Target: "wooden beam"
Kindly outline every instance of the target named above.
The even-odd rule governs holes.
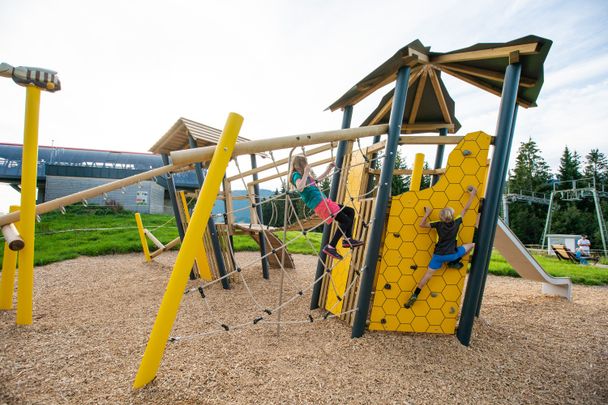
[[[533,43],[499,47],[479,50],[447,54],[437,55],[430,58],[430,63],[436,64],[441,63],[461,62],[466,61],[488,59],[499,58],[503,57],[507,59],[512,52],[516,51],[523,55],[536,54],[540,47],[540,43],[534,42]]]
[[[15,225],[11,223],[1,227],[1,231],[6,243],[11,251],[18,251],[24,249],[25,245],[24,241],[20,235]]]
[[[372,119],[368,125],[374,125],[378,123],[390,110],[392,106],[394,94]],[[414,70],[413,71],[408,82],[408,88],[419,78],[422,73],[423,69],[419,68]]]
[[[401,129],[401,133],[410,133],[413,131],[429,131],[427,132],[437,131],[442,128],[446,128],[450,131],[453,131],[455,127],[454,124],[446,123],[417,123],[413,124],[403,124]]]
[[[232,156],[236,156],[261,152],[266,151],[333,142],[344,140],[352,140],[386,134],[388,131],[388,124],[377,125],[337,130],[272,138],[239,143],[236,144]],[[175,165],[184,165],[199,162],[209,161],[217,147],[213,146],[171,152],[171,159]]]
[[[458,72],[465,73],[469,75],[491,80],[497,81],[504,82],[504,73],[492,71],[487,69],[483,69],[469,66],[456,63],[452,63],[445,66],[449,69]],[[525,77],[520,77],[520,86],[523,87],[530,88],[536,85],[536,81],[537,80]]]
[[[431,82],[436,96],[443,116],[445,122],[452,123],[451,115],[450,115],[446,100],[442,91],[437,75],[434,70],[431,69],[429,73],[431,78]]]
[[[114,190],[146,180],[172,172],[181,167],[186,165],[176,165],[174,164],[161,167],[108,183],[66,196],[62,197],[40,204],[36,206],[36,214],[40,215],[81,201],[101,195],[110,191]],[[5,215],[0,216],[0,226],[18,221],[20,217],[20,211],[16,211]]]
[[[443,145],[458,144],[465,136],[439,136],[435,135],[427,136],[414,136],[408,135],[406,136],[401,136],[399,140],[400,145],[410,144],[425,145]],[[495,137],[493,135],[491,138],[491,144],[494,144]]]
[[[423,170],[422,173],[424,175],[438,175],[445,174],[446,170],[445,168],[441,168],[439,169],[431,169]],[[410,175],[413,173],[413,169],[397,169],[393,170],[393,175]],[[380,175],[381,171],[380,169],[370,169],[367,173],[374,175]]]
[[[445,65],[438,65],[437,67],[444,72],[462,80],[476,87],[489,92],[501,98],[501,89],[494,86],[488,84],[484,85],[472,79],[468,76],[454,71]],[[533,104],[525,100],[520,97],[517,98],[517,103],[524,108],[529,108]]]
[[[247,176],[274,168],[280,165],[288,163],[288,158],[284,158],[274,162],[261,166],[255,169],[251,169],[228,178],[231,182]],[[306,156],[311,156],[334,148],[334,142],[306,151]]]
[[[262,183],[268,181],[288,175],[288,171],[283,171],[276,174],[248,183],[248,185],[252,185]],[[316,162],[310,163],[309,162],[309,166],[314,167],[334,161],[334,158],[330,157],[329,157]]]
[[[427,78],[428,74],[428,69],[424,69],[423,73],[420,76],[416,93],[413,102],[411,111],[408,122],[409,124],[413,124],[415,122],[416,118],[419,108]]]

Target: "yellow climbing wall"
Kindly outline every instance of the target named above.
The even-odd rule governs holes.
[[[463,258],[464,267],[459,270],[443,268],[437,271],[422,290],[418,299],[410,309],[402,307],[426,271],[435,245],[436,231],[419,226],[426,206],[432,207],[431,221],[438,220],[439,210],[449,205],[459,215],[470,195],[465,191],[470,184],[478,188],[478,195],[464,218],[458,237],[458,245],[472,242],[480,197],[484,193],[491,137],[483,132],[468,133],[449,155],[446,171],[434,186],[420,191],[412,191],[393,197],[377,272],[369,326],[369,330],[439,333],[452,334],[455,330],[461,301],[469,255]]]
[[[351,265],[353,256],[360,248],[356,248],[350,253],[348,248],[342,248],[340,240],[337,248],[338,252],[345,258],[342,261],[338,262],[328,257],[328,266],[332,267],[331,275],[328,280],[327,293],[325,303],[325,309],[334,314],[340,314],[343,309],[345,295],[353,289]],[[338,195],[338,201],[342,200],[344,205],[354,208],[356,213],[361,212],[361,203],[359,197],[363,193],[362,188],[366,185],[365,180],[363,175],[366,169],[364,164],[365,160],[362,152],[358,151],[354,151],[349,155],[350,159],[345,163],[344,167],[348,167],[346,178],[346,185],[343,196]],[[353,233],[354,237],[359,237],[361,232],[358,214],[353,227]],[[337,227],[333,225],[331,236],[337,231]]]

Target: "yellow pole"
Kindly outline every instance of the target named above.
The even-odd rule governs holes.
[[[2,271],[0,281],[0,310],[8,310],[12,309],[13,305],[14,278],[18,254],[18,252],[10,249],[7,242],[4,246],[4,255],[2,265]],[[10,206],[10,212],[14,212],[19,210],[19,206]],[[19,223],[15,223],[15,224],[19,230]]]
[[[144,231],[144,229],[140,213],[136,212],[138,213],[135,213],[135,218],[137,225],[140,238],[146,262],[150,262],[151,260],[149,249],[146,237]]]
[[[196,254],[195,258],[196,262],[201,278],[207,281],[211,281],[213,278],[209,264],[207,259],[207,255],[202,238],[199,246],[196,250]],[[187,202],[184,191],[180,191],[179,193],[187,226],[189,225],[190,221],[190,215]]]
[[[421,153],[417,153],[415,156],[415,160],[413,169],[411,177],[410,191],[419,191],[420,189],[422,177],[423,172],[424,160],[425,155]]]
[[[33,292],[34,276],[33,272],[36,212],[36,195],[39,115],[40,99],[40,89],[29,85],[26,89],[26,102],[21,181],[21,233],[25,246],[19,255],[19,264],[16,323],[20,325],[28,325],[32,323]]]
[[[190,271],[193,265],[198,244],[201,240],[206,229],[208,219],[215,202],[214,198],[198,198],[192,217],[180,249],[156,319],[138,371],[133,384],[133,388],[140,388],[152,381],[155,377],[161,362],[165,347],[178,311],[180,302],[187,284]],[[210,164],[208,174],[201,190],[201,196],[217,196],[220,186],[233,151],[243,120],[241,116],[235,113],[230,113]]]

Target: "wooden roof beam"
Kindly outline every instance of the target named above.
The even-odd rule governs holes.
[[[536,54],[540,48],[540,43],[536,42],[532,43],[508,46],[456,53],[434,55],[430,59],[430,63],[434,64],[443,63],[461,62],[466,61],[487,59],[500,58],[508,58],[512,52],[518,52],[522,55]]]
[[[469,66],[456,63],[451,63],[445,66],[449,69],[455,71],[486,79],[504,82],[504,73]],[[534,79],[522,76],[520,79],[520,86],[523,87],[530,88],[535,86],[537,81]]]
[[[477,82],[466,75],[452,70],[448,67],[444,65],[438,65],[437,67],[444,72],[453,76],[483,90],[487,91],[501,98],[501,89],[490,85],[483,85]],[[533,104],[525,100],[520,97],[517,98],[517,103],[525,108],[533,107]]]
[[[413,131],[437,131],[440,129],[445,128],[449,131],[454,131],[455,127],[454,123],[415,123],[413,124],[403,124],[401,129],[401,133],[410,133]]]
[[[428,75],[428,69],[425,68],[421,75],[419,80],[417,90],[413,102],[411,111],[408,122],[409,124],[413,124],[415,121],[417,116],[425,86]]]
[[[394,98],[394,94],[372,119],[368,125],[374,125],[378,123],[388,112],[392,107],[393,100]],[[415,68],[410,76],[408,83],[408,87],[412,86],[413,83],[419,78],[422,73],[422,68]]]
[[[430,69],[429,73],[435,94],[437,98],[442,114],[445,122],[452,123],[452,121],[450,113],[443,93],[438,79],[437,75],[434,70]]]
[[[409,135],[407,136],[401,136],[399,140],[400,145],[410,144],[423,145],[447,145],[458,144],[465,136],[439,136],[435,135],[423,136],[413,136]],[[491,137],[491,144],[495,143],[494,142],[494,136]]]

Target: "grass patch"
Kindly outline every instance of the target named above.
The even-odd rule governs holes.
[[[608,285],[608,268],[603,268],[590,265],[585,266],[577,264],[560,261],[556,258],[542,255],[533,255],[535,258],[548,274],[555,277],[570,277],[573,283],[588,285]],[[503,276],[520,277],[501,254],[495,251],[493,251],[489,267],[489,272],[496,275]]]
[[[92,207],[70,206],[65,214],[55,212],[43,215],[42,222],[36,225],[35,265],[42,265],[83,256],[94,256],[142,251],[133,213],[114,209],[109,207]],[[570,277],[574,283],[592,285],[608,285],[608,269],[591,266],[584,266],[563,262],[551,257],[535,255],[540,264],[554,277]],[[163,243],[167,243],[178,236],[174,218],[169,215],[158,215],[142,214],[143,224]],[[321,233],[310,233],[305,236],[296,231],[289,231],[286,236],[289,242],[288,250],[292,253],[316,255],[320,248]],[[501,255],[494,251],[489,268],[490,273],[502,276],[520,277]],[[235,235],[233,239],[236,251],[258,251],[259,247],[253,239],[246,235]],[[281,241],[284,233],[280,231],[275,234]],[[0,255],[3,255],[4,243],[0,243]],[[150,242],[150,248],[155,249]]]

